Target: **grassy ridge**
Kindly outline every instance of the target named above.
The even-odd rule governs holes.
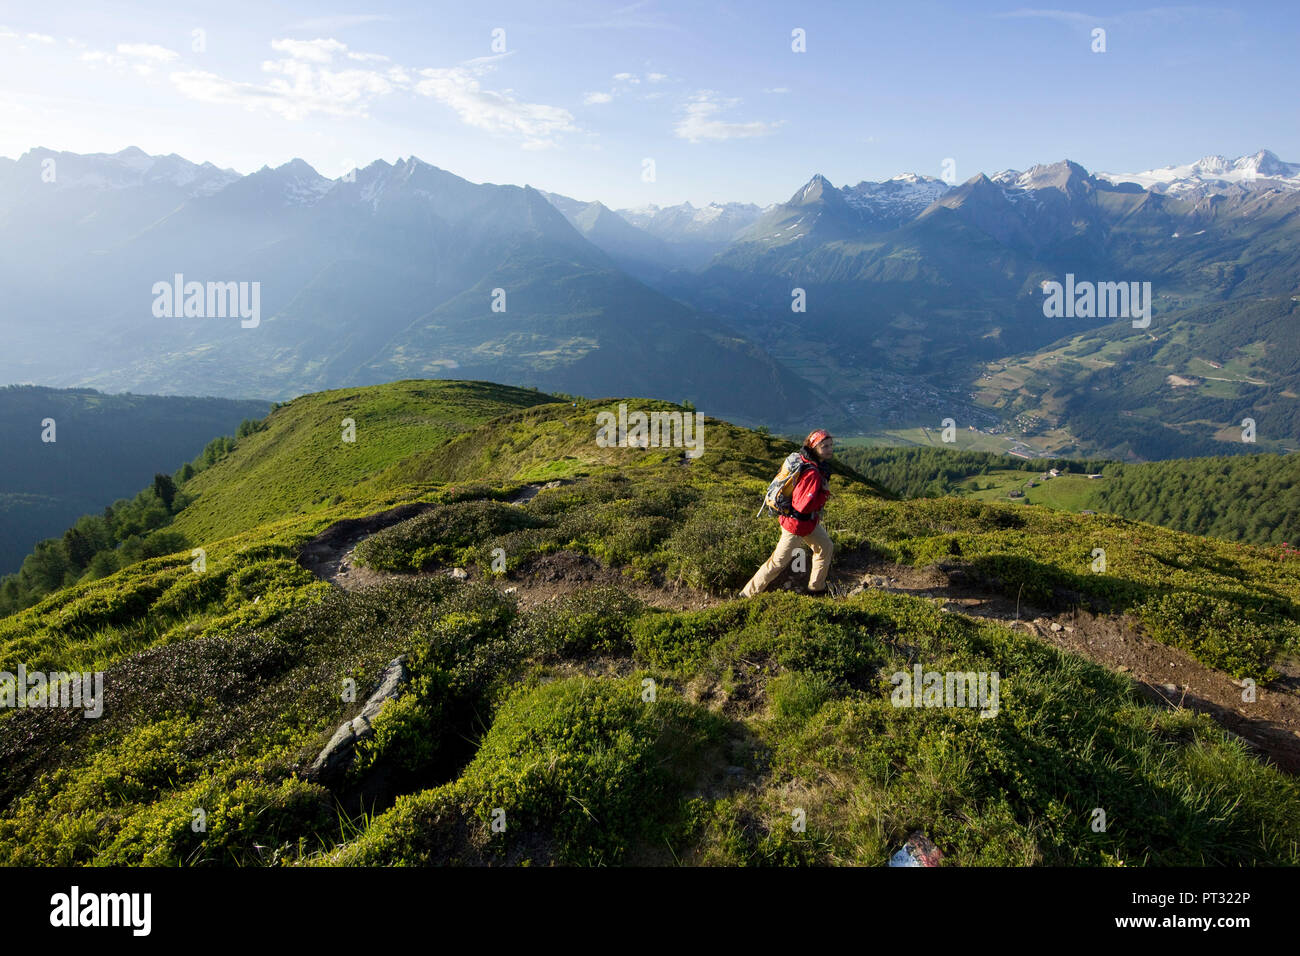
[[[366,500],[364,485],[387,467],[420,450],[437,447],[454,434],[519,407],[554,401],[550,396],[533,391],[488,383],[412,380],[371,388],[343,389],[301,397],[280,407],[268,421],[269,428],[250,437],[236,460],[217,465],[195,477],[184,489],[199,499],[175,520],[174,527],[193,541],[228,536],[270,521],[347,499]],[[344,418],[355,421],[355,442],[344,442]]]
[[[152,559],[57,593],[0,623],[0,669],[106,670],[106,714],[96,722],[59,710],[0,712],[0,861],[13,864],[520,863],[881,863],[913,828],[925,828],[953,864],[1300,864],[1300,788],[1205,718],[1143,705],[1132,682],[1003,627],[945,614],[921,599],[873,593],[830,604],[777,593],[687,614],[650,610],[617,588],[588,588],[528,612],[487,584],[421,577],[351,594],[319,582],[295,561],[302,544],[332,522],[423,499],[435,510],[374,536],[357,554],[374,567],[406,571],[458,564],[490,577],[493,547],[504,548],[509,569],[559,548],[587,552],[637,578],[667,577],[726,594],[741,586],[775,541],[773,522],[752,513],[787,444],[710,418],[702,456],[684,463],[679,449],[599,448],[594,413],[618,401],[534,404],[548,397],[481,383],[432,382],[307,396],[276,412],[267,428],[198,477],[210,482],[178,519],[207,551],[207,571],[194,573],[188,552]],[[1225,544],[1110,516],[1089,517],[953,498],[897,501],[840,463],[824,518],[838,548],[910,563],[959,562],[991,586],[1033,602],[1093,603],[1133,611],[1152,634],[1215,666],[1268,683],[1277,659],[1300,648],[1300,563],[1275,550]],[[341,816],[330,792],[299,775],[397,654],[408,654],[410,690],[382,711],[352,773],[381,772],[404,794],[392,809],[364,819]],[[930,670],[999,671],[1000,713],[891,707],[889,675],[918,661]],[[566,477],[522,507],[503,503],[522,482]],[[399,418],[386,441],[361,446],[377,408]],[[358,446],[330,449],[345,408],[357,413]],[[256,523],[267,502],[245,500],[258,490],[282,506],[273,520]],[[1116,823],[1104,834],[1089,827],[1098,806]],[[207,833],[191,829],[193,807],[207,811]],[[1092,571],[1093,548],[1106,549],[1106,573]],[[793,810],[806,812],[807,832],[790,829]],[[341,699],[344,680],[356,681],[358,702]]]

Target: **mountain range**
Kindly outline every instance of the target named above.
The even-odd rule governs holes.
[[[768,396],[795,410],[811,404],[808,386],[757,348],[631,277],[584,237],[534,188],[471,183],[417,159],[375,163],[337,180],[326,179],[301,160],[229,180],[223,171],[157,159],[147,170],[136,151],[87,158],[34,150],[0,170],[0,282],[13,292],[8,330],[12,346],[0,362],[0,380],[84,384],[145,392],[290,397],[316,387],[445,374],[515,382],[575,392],[670,394],[719,407],[748,408]],[[153,312],[154,285],[179,275],[192,282],[259,282],[261,315],[253,329],[219,316],[159,319]]]
[[[782,203],[656,206],[619,210],[523,186],[475,184],[413,157],[328,180],[301,159],[246,175],[131,149],[115,154],[78,155],[39,149],[0,163],[0,279],[10,296],[0,380],[147,392],[283,398],[315,389],[421,376],[489,379],[577,394],[636,394],[702,403],[739,421],[797,428],[812,416],[848,432],[871,433],[950,418],[993,432],[1035,407],[1035,396],[1005,394],[992,402],[980,385],[992,364],[1009,365],[1103,328],[1123,333],[1126,321],[1045,318],[1042,286],[1069,274],[1092,282],[1151,282],[1157,339],[1165,319],[1195,309],[1266,300],[1281,319],[1262,340],[1245,343],[1288,370],[1300,346],[1277,339],[1300,291],[1300,167],[1265,151],[1233,160],[1216,157],[1136,174],[1092,173],[1070,160],[951,182],[914,174],[838,188],[818,173]],[[1189,452],[1179,441],[1211,438],[1262,401],[1271,407],[1294,402],[1290,389],[1241,381],[1221,387],[1225,420],[1152,421],[1150,434],[1125,440],[1126,456]],[[179,274],[187,282],[258,282],[260,317],[252,329],[229,317],[158,317],[152,289]],[[1095,427],[1081,439],[1065,404],[1022,437],[1030,449],[1074,454],[1116,451]],[[1296,435],[1261,436],[1275,450]],[[1224,366],[1242,356],[1206,356]]]

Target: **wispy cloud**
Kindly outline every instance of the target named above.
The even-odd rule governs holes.
[[[4,26],[0,26],[0,39],[20,40],[20,48],[25,50],[27,48],[21,42],[23,39],[45,45],[54,44],[56,41],[54,37],[48,35],[30,32],[23,35],[16,32]]]
[[[285,54],[283,58],[263,61],[261,70],[272,77],[264,84],[230,79],[206,70],[181,70],[170,74],[171,83],[181,94],[198,101],[217,105],[240,106],[250,110],[264,110],[296,122],[315,114],[341,117],[365,117],[375,99],[410,85],[409,75],[396,66],[385,71],[355,67],[333,68],[334,61],[349,52],[346,44],[332,38],[318,38],[310,40],[276,39],[269,44],[273,50]],[[368,59],[378,55],[360,54],[359,58]]]
[[[723,98],[713,90],[702,90],[693,95],[685,106],[685,115],[675,127],[675,135],[694,143],[708,140],[721,141],[767,135],[781,125],[780,121],[768,123],[759,121],[741,122],[730,122],[718,118],[718,114],[740,104],[740,100],[736,98]]]
[[[514,134],[523,136],[522,146],[527,149],[541,149],[556,145],[555,135],[562,132],[578,132],[572,114],[560,107],[520,101],[508,91],[501,92],[484,89],[478,79],[479,71],[464,67],[421,69],[418,74],[424,78],[416,84],[415,91],[450,106],[466,124],[495,133]]]
[[[145,43],[135,44],[118,44],[116,48],[118,53],[126,56],[162,62],[168,62],[179,58],[179,54],[174,51],[160,45]]]
[[[448,105],[465,124],[497,134],[521,138],[524,149],[539,149],[558,145],[557,134],[579,131],[570,112],[560,107],[524,101],[511,90],[485,89],[484,80],[506,54],[474,58],[452,67],[416,69],[394,64],[382,69],[350,64],[392,63],[381,54],[355,53],[336,38],[286,39],[271,40],[271,48],[284,56],[263,62],[262,69],[271,78],[264,83],[233,80],[205,70],[174,71],[170,77],[174,87],[184,95],[202,102],[268,111],[291,120],[301,120],[316,114],[344,117],[365,117],[378,99],[399,92],[413,93]]]
[[[609,92],[589,92],[584,95],[584,105],[607,104],[617,97],[634,96],[638,99],[645,100],[657,99],[665,95],[663,91],[657,92],[636,93],[642,83],[642,75],[630,72],[619,72],[611,76],[612,86]],[[645,82],[652,85],[664,83],[671,78],[666,74],[654,72],[643,75]]]
[[[1192,5],[1154,7],[1138,10],[1131,10],[1109,15],[1096,15],[1084,12],[1047,8],[1024,8],[993,14],[996,18],[1042,19],[1052,20],[1071,27],[1090,28],[1098,26],[1139,25],[1165,25],[1184,21],[1221,18],[1227,16],[1235,16],[1237,12],[1220,8]]]
[[[371,100],[393,90],[393,84],[381,74],[370,71],[313,71],[309,65],[285,61],[263,65],[284,73],[285,79],[278,78],[265,85],[230,80],[206,71],[181,71],[170,74],[171,82],[178,91],[192,99],[213,104],[242,106],[249,109],[263,108],[291,120],[300,120],[317,113],[342,117],[365,117]]]
[[[1100,18],[1085,13],[1051,9],[1038,9],[1022,8],[1017,10],[994,14],[997,18],[1033,18],[1054,20],[1072,26],[1093,26],[1097,24]]]
[[[501,60],[514,55],[518,51],[514,50],[510,50],[502,53],[492,54],[472,58],[461,62],[460,66],[474,67],[496,63]]]
[[[88,51],[80,54],[79,59],[84,62],[94,65],[103,64],[115,67],[126,66],[126,58],[102,51]]]
[[[345,52],[347,48],[346,44],[332,38],[318,39],[306,41],[287,39],[272,40],[270,44],[273,50],[287,54],[292,59],[315,63],[326,64],[331,62],[335,54]]]

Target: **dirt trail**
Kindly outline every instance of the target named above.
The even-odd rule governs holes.
[[[375,585],[401,576],[371,570],[353,565],[352,558],[355,547],[364,539],[386,528],[429,511],[434,505],[426,502],[399,506],[361,519],[348,519],[334,523],[304,545],[299,557],[299,564],[320,578],[348,590]]]
[[[711,607],[730,598],[660,580],[639,582],[581,552],[562,551],[538,556],[494,584],[515,595],[524,610],[585,586],[614,584],[653,606],[680,611]],[[433,509],[433,503],[417,503],[400,506],[362,518],[337,521],[304,545],[298,563],[318,577],[347,590],[357,590],[392,581],[424,576],[460,576],[450,568],[410,575],[374,570],[357,565],[354,560],[355,547],[373,534]],[[528,484],[506,503],[524,505],[544,489],[565,483],[559,480],[545,485]],[[793,585],[787,575],[772,586]]]
[[[1105,667],[1131,676],[1154,703],[1203,712],[1289,773],[1300,774],[1300,666],[1285,664],[1283,678],[1270,688],[1258,688],[1255,702],[1242,701],[1243,689],[1231,676],[1200,663],[1188,654],[1147,637],[1129,615],[1094,615],[1084,611],[1049,612],[1006,598],[975,579],[959,564],[937,564],[922,568],[893,564],[847,553],[836,558],[829,580],[834,601],[866,588],[941,600],[945,611],[1001,622]],[[514,596],[525,610],[573,591],[600,584],[616,585],[650,605],[676,611],[704,609],[734,599],[664,581],[638,582],[580,552],[564,551],[539,556],[494,584]],[[354,547],[370,535],[429,510],[433,504],[421,503],[400,506],[365,518],[344,520],[330,526],[304,546],[299,563],[317,576],[349,591],[411,576],[370,570],[353,564]],[[522,506],[547,485],[528,485],[511,502]],[[788,571],[774,582],[771,589],[799,588]],[[461,577],[460,569],[445,569],[425,574]]]
[[[1213,669],[1182,650],[1165,645],[1143,634],[1138,621],[1130,615],[1095,615],[1079,609],[1062,613],[1042,610],[996,593],[969,577],[963,566],[938,564],[923,568],[866,562],[855,564],[850,555],[831,578],[845,594],[860,586],[943,601],[945,611],[999,621],[1137,681],[1148,698],[1157,703],[1206,713],[1257,751],[1264,752],[1289,773],[1300,775],[1300,670],[1293,661],[1278,668],[1284,675],[1270,688],[1257,688],[1254,702],[1243,702],[1243,685],[1224,672]]]

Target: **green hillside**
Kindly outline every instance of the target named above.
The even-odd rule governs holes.
[[[1010,501],[1068,511],[1104,511],[1194,534],[1259,545],[1294,544],[1300,536],[1300,455],[1253,454],[1129,464],[1102,460],[1042,459],[1027,460],[1004,455],[932,448],[850,447],[840,453],[841,460],[905,497],[966,496],[979,501]],[[1063,474],[1044,480],[1042,475],[1055,468]]]
[[[831,600],[780,590],[745,601],[734,596],[776,542],[774,522],[753,513],[789,443],[706,417],[699,458],[675,448],[600,447],[595,416],[621,400],[562,399],[481,382],[404,382],[299,397],[180,489],[191,498],[168,530],[207,555],[200,573],[186,548],[62,590],[0,622],[0,671],[104,670],[104,716],[92,721],[66,709],[0,711],[0,862],[24,865],[540,864],[882,864],[914,829],[925,830],[951,865],[1191,865],[1300,863],[1300,790],[1280,751],[1258,750],[1202,712],[1153,704],[1132,677],[1055,646],[1034,630],[878,586],[847,593],[869,565],[901,576],[957,569],[992,605],[1009,600],[1084,626],[1075,609],[1209,672],[1257,681],[1262,694],[1282,695],[1300,643],[1300,562],[1288,552],[1224,543],[1107,515],[1087,516],[951,497],[904,501],[838,462],[824,519],[837,548]],[[890,675],[917,664],[927,671],[1000,674],[998,711],[985,718],[969,707],[894,707]],[[346,769],[327,777],[308,770],[342,722],[352,719],[399,654],[407,677]],[[628,398],[631,409],[685,412],[679,406]],[[356,419],[357,442],[340,441],[342,418]],[[1098,807],[1114,822],[1102,832],[1090,826]]]
[[[240,533],[268,520],[317,509],[333,499],[367,498],[366,484],[386,468],[423,449],[440,447],[451,436],[514,409],[554,400],[536,391],[492,384],[451,381],[406,380],[379,388],[355,388],[321,392],[283,404],[268,421],[268,428],[251,437],[235,458],[220,462],[184,486],[198,500],[177,517],[174,528],[195,540]],[[354,421],[353,441],[344,441],[345,418]]]
[[[180,462],[194,457],[213,436],[233,433],[243,419],[259,419],[269,410],[270,402],[154,395],[103,394],[92,389],[66,389],[8,385],[0,388],[0,469],[0,575],[14,572],[39,540],[60,533],[83,514],[98,513],[118,499],[135,492],[157,472],[171,472]],[[46,419],[55,421],[54,441],[44,441]]]
[[[1042,436],[1050,436],[1057,425],[1068,431],[1071,446],[1110,457],[1146,461],[1184,456],[1227,455],[1295,450],[1300,442],[1300,298],[1282,297],[1242,299],[1171,311],[1140,331],[1124,323],[1112,323],[1060,341],[1039,350],[991,363],[975,384],[977,401],[1008,419],[1020,414],[1043,422]],[[1242,440],[1244,418],[1256,422],[1253,440]]]

